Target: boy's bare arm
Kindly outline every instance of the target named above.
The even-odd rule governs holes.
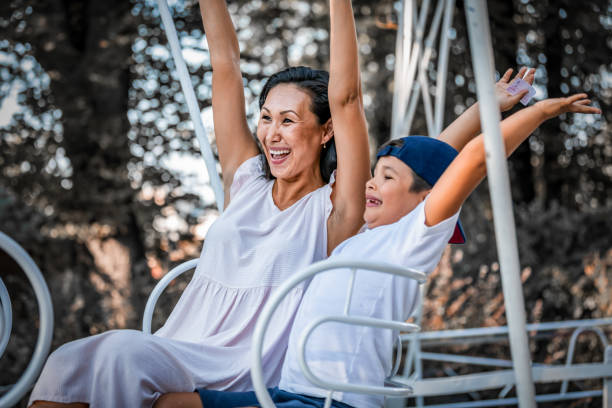
[[[457,151],[461,151],[466,144],[480,133],[481,127],[479,113],[479,103],[476,102],[447,127],[443,130],[438,139],[445,142],[454,147]],[[514,107],[525,94],[526,90],[514,95],[510,94],[507,89],[517,78],[521,78],[530,84],[534,82],[535,70],[523,67],[511,82],[510,80],[513,70],[509,68],[495,85],[495,91],[500,107],[500,111],[504,112]]]
[[[439,179],[432,189],[425,205],[426,225],[435,225],[456,213],[467,198],[483,179],[486,174],[484,139],[482,134],[470,141],[453,161]],[[540,124],[547,120],[567,112],[596,114],[601,113],[599,109],[589,106],[590,100],[586,99],[587,94],[577,94],[564,98],[552,98],[541,101],[512,115],[501,122],[501,131],[505,146],[506,156],[510,155]]]

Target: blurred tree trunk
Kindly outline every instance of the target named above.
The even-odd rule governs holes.
[[[63,140],[61,144],[72,167],[72,174],[68,182],[53,199],[53,204],[62,224],[75,226],[79,233],[74,245],[91,259],[96,268],[85,277],[102,297],[100,306],[108,317],[105,323],[110,328],[135,327],[138,319],[137,310],[141,306],[132,304],[141,296],[132,298],[133,272],[144,268],[135,268],[144,258],[143,245],[133,209],[135,191],[131,188],[127,168],[130,155],[127,134],[129,127],[127,115],[130,80],[131,45],[136,34],[137,21],[131,13],[132,3],[120,0],[97,2],[77,2],[52,0],[34,2],[24,30],[15,30],[12,40],[30,44],[35,57],[50,77],[52,103],[62,111]],[[60,299],[54,299],[58,324],[62,325],[63,309],[69,305]]]

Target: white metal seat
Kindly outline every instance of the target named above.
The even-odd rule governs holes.
[[[301,369],[307,379],[316,386],[329,390],[326,402],[326,407],[330,406],[333,392],[338,391],[399,397],[407,396],[412,393],[412,388],[409,384],[385,386],[377,386],[358,384],[341,383],[320,378],[312,373],[305,358],[305,351],[309,336],[314,329],[325,322],[332,321],[348,324],[400,330],[404,332],[414,332],[420,329],[418,325],[409,323],[357,316],[350,316],[348,312],[352,296],[354,280],[357,270],[373,271],[391,274],[413,279],[423,283],[427,277],[422,273],[392,265],[379,263],[337,260],[324,260],[316,263],[297,273],[280,285],[265,305],[255,327],[252,346],[252,359],[251,364],[253,385],[259,401],[263,408],[273,408],[274,404],[269,396],[263,379],[262,354],[264,335],[273,314],[285,295],[293,288],[302,282],[311,279],[314,275],[337,269],[351,269],[352,277],[348,287],[344,311],[343,315],[326,316],[313,321],[301,334],[299,345],[299,356]],[[401,357],[399,353],[393,371],[397,371]]]
[[[151,326],[154,310],[157,302],[160,296],[171,281],[175,279],[182,274],[196,267],[199,259],[193,259],[188,261],[184,262],[170,270],[156,285],[148,298],[143,315],[143,326],[142,331],[147,334],[151,334]]]
[[[13,240],[5,234],[0,231],[0,248],[14,259],[27,276],[37,298],[40,320],[38,337],[31,360],[21,377],[14,385],[8,386],[8,390],[0,399],[0,407],[10,407],[15,405],[28,391],[38,376],[49,352],[53,333],[53,309],[50,294],[45,281],[39,269],[30,256]],[[12,310],[8,291],[0,278],[0,355],[1,357],[9,341],[12,325]]]

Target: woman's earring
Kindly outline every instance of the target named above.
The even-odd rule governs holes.
[[[324,150],[326,147],[326,142],[324,142],[323,147]]]

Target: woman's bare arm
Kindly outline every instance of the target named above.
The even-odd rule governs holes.
[[[213,72],[212,79],[212,104],[215,133],[225,189],[225,206],[229,205],[229,192],[235,171],[245,160],[258,154],[258,149],[247,124],[244,93],[240,64],[240,58],[238,42],[231,18],[227,9],[225,0],[199,0],[203,23],[210,53],[210,58]]]
[[[426,225],[435,225],[456,213],[467,198],[483,179],[486,174],[485,152],[483,134],[470,141],[452,162],[433,187],[425,205]],[[507,157],[543,122],[565,112],[586,113],[602,113],[599,109],[589,106],[590,100],[586,99],[587,94],[578,94],[565,98],[556,98],[543,100],[510,116],[501,122],[501,129]]]
[[[366,120],[363,106],[358,56],[358,49],[353,11],[350,0],[330,0],[330,76],[328,93],[337,155],[337,176],[332,197],[333,209],[328,222],[328,249],[329,253],[342,241],[358,232],[363,223],[363,213],[365,206],[365,183],[370,177],[369,145]]]

